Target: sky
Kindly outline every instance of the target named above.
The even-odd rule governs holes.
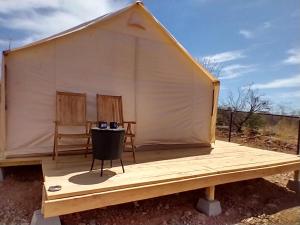
[[[284,106],[287,111],[300,110],[300,0],[184,0],[143,0],[144,4],[154,15],[196,59],[200,60],[208,58],[223,67],[219,76],[221,83],[220,103],[224,102],[230,91],[236,92],[238,88],[242,88],[250,84],[272,102],[275,112],[277,106]],[[126,0],[0,0],[0,50],[23,45],[54,34],[107,13],[120,9],[133,1]]]

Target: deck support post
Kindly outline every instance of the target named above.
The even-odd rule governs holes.
[[[4,179],[4,175],[3,168],[0,168],[0,181],[1,183]]]
[[[205,189],[206,199],[210,201],[216,200],[215,199],[215,186],[210,186],[212,187],[208,187]]]
[[[204,198],[199,198],[196,208],[201,212],[202,212],[209,216],[216,216],[220,214],[221,214],[222,210],[221,211],[221,206],[219,201],[215,200],[215,186],[210,186],[205,189],[206,196],[205,200]]]
[[[41,210],[38,210],[34,211],[32,219],[30,225],[61,225],[61,222],[58,216],[54,217],[44,218],[43,213],[42,215]]]
[[[295,172],[294,170],[294,178],[293,180],[289,180],[287,186],[290,189],[298,193],[300,193],[300,170],[296,170]]]

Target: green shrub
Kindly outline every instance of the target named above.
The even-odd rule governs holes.
[[[265,118],[262,116],[258,114],[254,114],[247,120],[246,125],[246,126],[249,130],[250,128],[250,131],[254,132],[258,132],[260,128],[264,127],[266,124]]]

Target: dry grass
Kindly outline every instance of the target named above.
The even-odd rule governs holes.
[[[267,135],[275,139],[283,140],[290,143],[297,143],[298,133],[298,125],[297,120],[288,119],[286,118],[282,118],[274,125],[268,125],[261,129],[261,133],[264,135]]]

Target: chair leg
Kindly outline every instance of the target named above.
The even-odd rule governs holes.
[[[103,174],[103,166],[104,160],[101,160],[101,170],[100,175],[102,178]]]
[[[91,136],[90,137],[91,133],[90,135],[91,131],[90,133],[91,125],[88,123],[86,127],[86,132],[89,136],[87,140],[87,144],[89,145],[90,144]],[[89,152],[89,147],[86,147],[85,156],[85,158],[87,158],[88,150]]]
[[[57,137],[58,131],[58,126],[56,123],[55,126],[54,139],[53,154],[52,158],[53,160],[57,159],[58,155],[58,151],[57,147],[58,143],[58,135]]]
[[[124,174],[125,172],[122,160],[121,158],[120,160],[123,172]]]
[[[94,163],[95,158],[93,157],[92,163],[90,171],[94,170],[93,169]]]
[[[89,152],[89,147],[86,147],[85,156],[85,158],[87,158],[88,150]],[[90,142],[90,138],[88,138],[87,142],[88,146]]]
[[[112,160],[110,160],[110,166],[112,169]]]
[[[133,142],[133,138],[131,136],[130,139],[132,150],[134,163],[136,163],[135,151],[135,147]]]
[[[135,149],[135,147],[133,147],[133,158],[135,164],[136,162]]]

